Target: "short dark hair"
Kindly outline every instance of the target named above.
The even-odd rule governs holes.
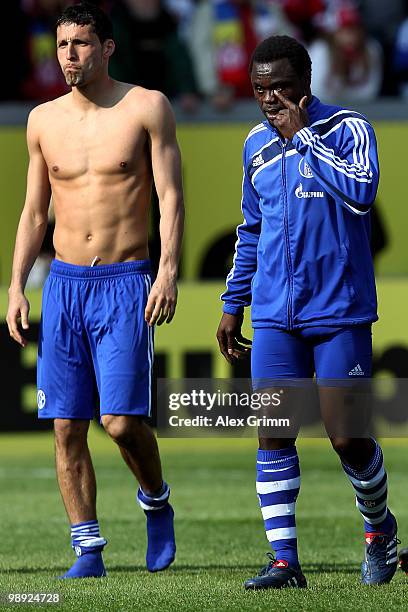
[[[254,63],[260,64],[263,63],[269,63],[281,59],[287,58],[298,76],[302,78],[306,76],[310,83],[311,75],[311,59],[305,47],[294,38],[284,35],[276,35],[265,39],[258,45],[253,53],[250,61],[249,70],[251,72]]]
[[[74,24],[82,26],[87,25],[91,25],[95,34],[97,35],[101,43],[108,39],[113,39],[113,27],[110,19],[105,12],[101,10],[98,6],[89,2],[82,2],[80,3],[66,7],[56,23],[56,30],[60,25],[70,24]]]

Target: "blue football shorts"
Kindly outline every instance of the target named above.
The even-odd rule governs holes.
[[[144,321],[144,312],[151,285],[150,260],[142,260],[91,267],[74,265],[54,260],[43,290],[42,312],[38,353],[37,378],[38,418],[93,419],[95,411],[97,392],[100,400],[100,414],[151,416],[151,382],[153,358],[153,329]]]
[[[254,388],[259,388],[267,386],[266,381],[277,379],[309,379],[316,375],[317,382],[322,384],[326,381],[352,381],[364,378],[370,378],[372,370],[372,341],[371,324],[365,324],[345,327],[315,327],[289,331],[272,328],[255,328],[254,333],[251,357],[252,378]]]

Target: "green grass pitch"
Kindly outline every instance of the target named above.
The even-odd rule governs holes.
[[[165,475],[172,487],[172,501],[176,512],[177,560],[170,570],[152,575],[145,570],[145,519],[135,502],[136,485],[113,444],[95,425],[89,438],[98,480],[98,510],[102,533],[109,541],[104,556],[108,574],[106,579],[62,581],[55,580],[75,559],[69,545],[69,529],[54,476],[52,438],[50,434],[0,435],[0,592],[59,592],[64,602],[46,609],[94,612],[105,610],[215,611],[268,610],[290,611],[403,610],[407,606],[408,579],[399,569],[391,584],[380,587],[365,587],[359,584],[359,568],[363,552],[362,521],[354,505],[352,488],[341,471],[337,458],[325,440],[305,440],[299,443],[302,477],[302,488],[297,507],[301,562],[310,587],[306,590],[245,592],[242,583],[263,565],[268,548],[255,493],[255,440],[160,440]],[[398,516],[400,527],[399,535],[405,546],[408,542],[408,443],[402,440],[389,440],[383,444],[390,482],[390,505]],[[0,609],[10,609],[2,603]]]

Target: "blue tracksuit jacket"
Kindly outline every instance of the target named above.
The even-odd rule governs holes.
[[[227,278],[227,288],[221,297],[224,302],[224,313],[241,314],[244,307],[252,304],[251,310],[253,327],[272,327],[284,329],[297,329],[314,326],[351,325],[377,320],[375,283],[369,243],[370,226],[369,211],[377,192],[379,173],[375,135],[372,127],[361,114],[342,108],[323,104],[313,96],[308,106],[310,125],[297,132],[291,141],[283,142],[276,131],[267,120],[253,128],[245,141],[243,156],[242,208],[244,221],[237,229],[237,240],[233,267]]]

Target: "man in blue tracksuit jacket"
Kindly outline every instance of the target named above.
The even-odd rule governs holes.
[[[239,227],[233,267],[227,278],[227,288],[222,297],[224,308],[217,335],[222,354],[230,363],[246,354],[245,341],[241,334],[244,307],[250,305],[254,332],[252,348],[252,379],[255,388],[267,387],[266,379],[310,379],[315,374],[320,386],[321,414],[330,414],[335,396],[324,387],[323,380],[370,378],[372,357],[371,324],[377,320],[375,282],[369,244],[370,223],[369,212],[376,195],[379,173],[375,135],[372,127],[365,117],[351,110],[323,104],[310,92],[311,61],[305,48],[289,36],[274,36],[263,41],[256,49],[251,60],[250,73],[254,94],[267,120],[251,129],[244,144],[242,206],[244,221]],[[246,581],[245,588],[306,587],[297,554],[295,505],[300,486],[299,463],[294,438],[260,438],[257,460],[257,489],[267,537],[276,555],[260,575]],[[362,583],[378,584],[390,581],[397,568],[397,523],[387,506],[387,480],[381,448],[374,439],[331,435],[331,442],[355,491],[357,505],[364,519],[366,551],[362,567]]]

